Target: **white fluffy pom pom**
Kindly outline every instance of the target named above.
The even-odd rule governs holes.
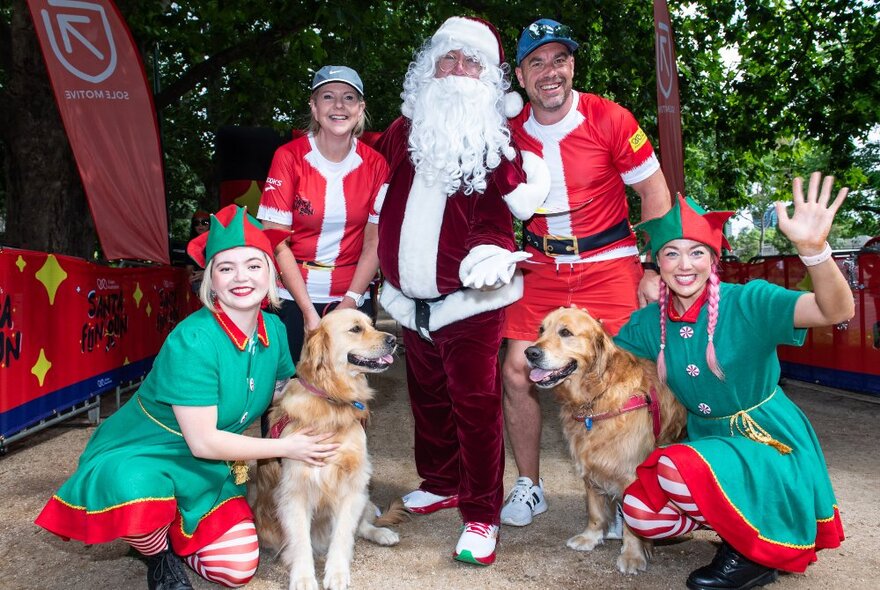
[[[512,118],[518,115],[522,111],[524,104],[523,100],[519,93],[514,91],[510,91],[504,95],[504,113],[507,118]]]

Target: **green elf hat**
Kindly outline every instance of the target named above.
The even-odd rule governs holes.
[[[204,268],[210,259],[219,252],[233,248],[247,246],[256,248],[266,253],[270,261],[275,264],[273,247],[291,235],[290,231],[273,229],[265,230],[259,222],[246,212],[246,208],[231,204],[211,216],[210,230],[198,236],[188,243],[187,252],[191,258]]]
[[[723,232],[723,226],[734,213],[733,211],[707,212],[696,203],[693,199],[677,194],[671,210],[661,217],[645,221],[633,227],[646,233],[648,237],[647,249],[651,251],[652,257],[656,261],[658,251],[668,242],[677,239],[688,239],[700,242],[712,248],[717,256],[721,257],[721,248],[731,250],[730,246]]]

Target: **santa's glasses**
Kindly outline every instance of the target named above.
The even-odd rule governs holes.
[[[478,57],[465,55],[457,56],[451,53],[448,53],[437,60],[437,68],[445,74],[452,72],[460,63],[464,72],[469,76],[477,76],[482,72],[483,66]]]
[[[569,26],[560,24],[556,25],[552,25],[543,23],[532,23],[526,30],[527,35],[534,40],[538,40],[548,36],[556,38],[567,39],[572,40],[572,31]]]

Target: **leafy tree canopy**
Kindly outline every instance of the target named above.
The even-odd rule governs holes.
[[[398,114],[403,76],[414,53],[446,17],[458,14],[482,16],[498,26],[510,62],[522,27],[538,17],[551,17],[571,26],[582,45],[576,56],[575,87],[609,97],[632,110],[650,137],[657,139],[653,20],[650,3],[643,0],[508,0],[403,2],[390,0],[344,3],[321,0],[198,0],[146,2],[118,0],[139,47],[154,88],[162,129],[171,219],[184,219],[197,207],[216,207],[217,188],[213,141],[215,131],[223,125],[269,126],[281,131],[302,127],[308,113],[309,83],[314,70],[327,63],[346,64],[358,70],[364,80],[373,129],[382,129]],[[880,115],[880,20],[873,0],[702,0],[670,4],[677,45],[688,192],[709,207],[760,210],[771,200],[788,196],[791,176],[820,169],[837,175],[854,190],[846,208],[851,231],[876,235],[880,208],[880,143],[877,138]],[[81,229],[64,239],[69,225],[49,222],[60,206],[51,199],[82,200],[82,192],[64,138],[44,130],[60,125],[50,99],[41,103],[33,97],[50,96],[24,0],[0,1],[0,155],[5,173],[0,183],[0,198],[7,209],[6,243],[87,256],[90,251]],[[28,187],[36,169],[60,181],[58,195],[44,187]],[[48,133],[44,146],[21,143],[23,133]]]

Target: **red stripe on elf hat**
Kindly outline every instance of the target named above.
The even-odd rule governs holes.
[[[274,247],[279,243],[291,235],[291,231],[272,229],[266,230],[258,221],[246,212],[246,208],[232,204],[223,208],[215,214],[211,215],[211,222],[209,231],[200,235],[189,242],[187,249],[188,255],[202,267],[206,266],[207,261],[219,252],[237,247],[253,247],[265,252],[274,265]]]

